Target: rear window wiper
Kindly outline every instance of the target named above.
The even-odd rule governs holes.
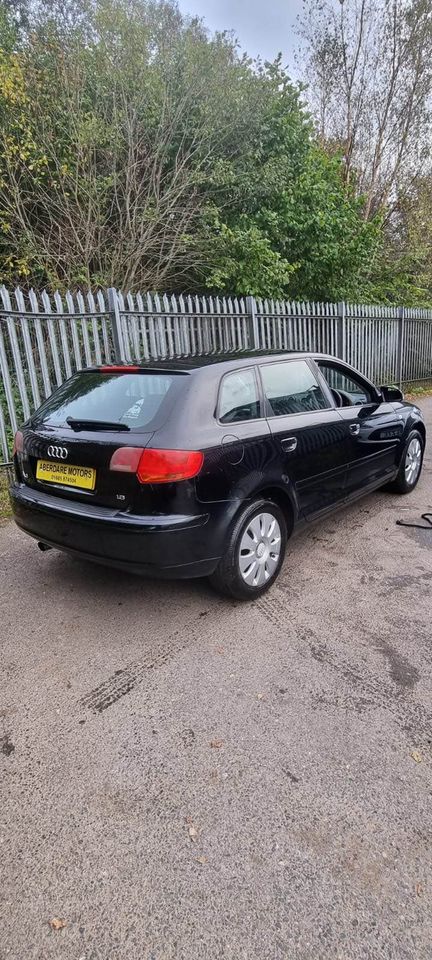
[[[74,431],[87,430],[99,430],[122,431],[130,431],[130,427],[126,424],[119,422],[115,422],[67,417],[66,422]]]

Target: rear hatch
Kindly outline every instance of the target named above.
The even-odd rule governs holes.
[[[151,488],[143,489],[134,472],[112,471],[110,467],[112,456],[122,447],[145,449],[168,417],[179,396],[184,382],[184,374],[174,372],[150,371],[128,367],[109,367],[82,371],[61,386],[32,417],[24,430],[23,450],[19,465],[23,481],[31,487],[44,490],[61,498],[124,510],[151,511]]]

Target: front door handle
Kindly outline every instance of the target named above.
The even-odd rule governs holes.
[[[349,426],[350,431],[352,435],[357,436],[360,432],[360,425],[357,423],[351,423]]]
[[[297,437],[289,437],[287,438],[281,439],[281,444],[282,448],[286,453],[290,453],[295,451],[297,447]]]

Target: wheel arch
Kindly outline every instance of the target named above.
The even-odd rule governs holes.
[[[270,485],[256,491],[254,497],[272,501],[277,504],[282,511],[284,515],[287,527],[287,532],[289,538],[292,534],[296,521],[298,511],[292,501],[291,497],[287,491],[275,485]]]
[[[423,443],[426,444],[426,429],[424,424],[422,420],[418,420],[413,422],[410,426],[410,431],[413,430],[418,430],[418,431],[421,435],[423,439]]]

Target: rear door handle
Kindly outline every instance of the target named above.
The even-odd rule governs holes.
[[[289,437],[287,438],[281,439],[281,444],[282,448],[286,453],[290,453],[295,451],[297,447],[297,437]]]
[[[351,423],[349,426],[350,431],[352,435],[357,436],[360,432],[360,425],[357,423]]]

